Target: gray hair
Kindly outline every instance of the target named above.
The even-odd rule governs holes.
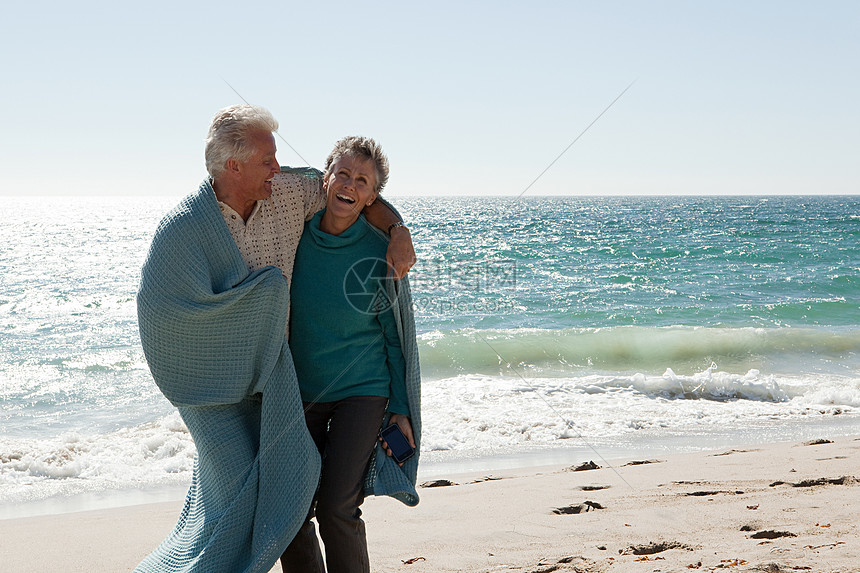
[[[213,118],[205,143],[205,160],[208,173],[214,180],[225,171],[227,161],[232,158],[241,161],[248,161],[256,150],[249,141],[251,133],[259,131],[275,132],[278,128],[278,122],[269,111],[262,107],[242,104],[230,106],[219,110]]]
[[[373,139],[361,136],[347,136],[338,141],[326,160],[325,171],[325,176],[330,175],[336,163],[344,156],[349,156],[371,160],[375,163],[377,184],[375,190],[379,194],[389,179],[389,162],[380,145]]]

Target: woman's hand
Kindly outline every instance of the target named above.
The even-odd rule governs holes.
[[[413,431],[409,417],[401,414],[392,414],[392,415],[389,421],[390,424],[397,424],[407,439],[412,448],[416,448]],[[392,452],[387,443],[380,436],[379,440],[382,441],[382,445],[389,457],[392,457]],[[402,466],[403,462],[398,464]]]

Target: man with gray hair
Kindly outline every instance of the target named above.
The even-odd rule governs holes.
[[[304,222],[325,204],[321,173],[313,169],[282,169],[277,161],[274,136],[278,123],[266,109],[242,104],[220,110],[213,119],[206,142],[206,164],[210,177],[162,219],[142,269],[138,300],[138,315],[142,346],[154,380],[166,397],[176,406],[194,440],[198,452],[192,480],[179,521],[163,543],[136,568],[140,572],[268,572],[302,525],[318,482],[320,458],[306,428],[293,362],[286,340],[289,305],[289,280]],[[388,256],[399,276],[406,273],[415,260],[409,234],[394,211],[382,204],[364,211],[369,223],[393,235]]]

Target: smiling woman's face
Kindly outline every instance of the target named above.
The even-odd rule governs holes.
[[[351,219],[350,224],[356,220],[364,207],[370,205],[376,198],[376,172],[374,162],[370,159],[349,155],[345,155],[336,162],[331,171],[326,177],[324,183],[327,194],[327,211],[338,218],[346,220]]]

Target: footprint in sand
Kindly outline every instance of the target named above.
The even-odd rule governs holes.
[[[797,535],[791,532],[786,531],[765,530],[759,531],[750,535],[750,539],[774,539],[784,537],[797,537]]]
[[[608,489],[612,486],[609,485],[604,485],[592,484],[590,485],[583,485],[576,488],[582,491],[596,491]]]
[[[588,461],[581,464],[577,466],[571,466],[564,471],[580,471],[593,470],[600,469],[600,467],[592,461]]]
[[[844,476],[837,478],[827,478],[809,479],[794,483],[782,481],[777,481],[770,484],[770,487],[774,487],[780,485],[790,485],[793,487],[810,487],[828,485],[849,485],[857,481],[857,478],[850,476]]]
[[[575,505],[571,505],[553,509],[553,513],[560,515],[577,514],[600,509],[605,509],[605,507],[596,502],[586,501],[581,504]]]
[[[444,487],[459,485],[447,479],[439,479],[430,481],[421,483],[419,487],[425,488]]]
[[[697,496],[701,497],[718,495],[722,494],[729,495],[742,495],[746,492],[738,490],[734,491],[699,491],[681,494],[687,496]]]
[[[672,549],[682,549],[692,551],[693,547],[673,541],[666,542],[652,543],[635,546],[631,545],[626,550],[619,550],[619,553],[627,555],[631,554],[636,555],[649,555],[658,553]]]

